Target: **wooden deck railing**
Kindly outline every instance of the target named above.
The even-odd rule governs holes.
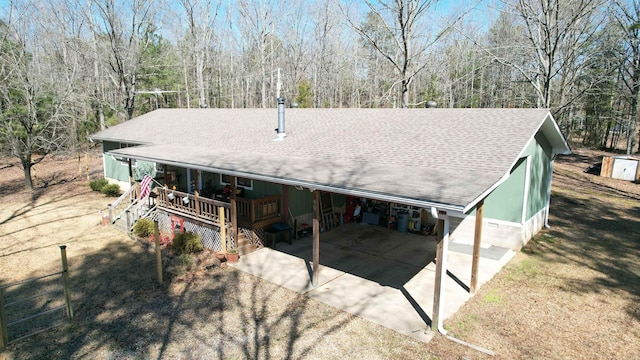
[[[196,194],[190,194],[178,191],[165,189],[159,189],[156,201],[157,206],[161,209],[179,214],[217,226],[220,226],[219,207],[224,207],[224,213],[225,221],[230,221],[231,217],[231,206],[228,202],[223,202],[203,197]]]
[[[221,205],[224,209],[226,222],[231,223],[231,203],[206,198],[201,196],[168,189],[158,189],[158,196],[156,200],[157,207],[163,210],[186,216],[217,226],[220,225],[218,209]],[[281,219],[281,195],[274,195],[257,199],[236,198],[236,202],[238,222],[244,224],[264,224],[276,222]]]
[[[237,214],[239,221],[244,221],[252,223],[256,223],[267,220],[281,217],[281,195],[275,195],[256,199],[236,198]]]

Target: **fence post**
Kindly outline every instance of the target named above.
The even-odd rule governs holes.
[[[73,310],[71,304],[71,297],[69,277],[68,267],[66,253],[66,245],[60,245],[61,253],[62,268],[62,272],[64,291],[65,300],[67,309],[67,314],[69,321],[74,317]]]
[[[111,204],[108,205],[109,219],[111,224],[113,224],[114,221],[113,216],[113,208]]]
[[[130,210],[127,209],[125,212],[126,218],[126,224],[127,228],[126,230],[127,234],[131,234],[131,225]]]
[[[0,349],[5,348],[8,344],[8,329],[6,313],[5,309],[4,296],[4,289],[0,287]]]
[[[160,236],[158,219],[154,220],[154,236],[155,250],[157,266],[157,274],[158,284],[162,284],[163,280],[162,267],[162,262],[160,244],[159,238]]]

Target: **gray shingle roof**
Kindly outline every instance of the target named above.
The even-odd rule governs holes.
[[[542,129],[557,153],[565,153],[569,150],[548,110],[539,109],[285,109],[287,138],[282,141],[274,141],[277,116],[277,109],[162,109],[151,112],[91,136],[97,140],[146,144],[116,151],[130,157],[168,163],[179,163],[194,167],[238,174],[286,183],[312,184],[345,192],[352,190],[375,194],[387,194],[404,198],[462,208],[472,203],[506,175],[537,131]]]

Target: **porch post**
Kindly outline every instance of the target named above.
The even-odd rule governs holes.
[[[436,227],[437,231],[437,238],[436,269],[434,291],[433,310],[431,328],[434,331],[442,331],[442,310],[441,305],[444,305],[444,300],[446,268],[449,234],[449,224],[448,217],[445,212],[440,212],[438,218]]]
[[[314,197],[313,203],[314,205],[313,232],[313,262],[312,285],[314,288],[318,285],[319,273],[319,254],[320,220],[320,212],[319,208],[320,200],[320,194],[318,190],[313,191]]]
[[[131,158],[128,158],[128,165],[129,179],[129,183],[131,186],[134,182],[133,178],[132,163]]]
[[[231,195],[230,198],[231,211],[232,231],[234,242],[235,247],[239,246],[238,245],[238,220],[237,215],[236,192],[236,180],[235,176],[230,176]]]
[[[283,194],[281,199],[282,203],[280,209],[280,210],[283,215],[284,221],[290,225],[294,225],[293,224],[289,224],[289,215],[288,198],[288,194],[289,186],[285,185],[282,185],[282,194]]]
[[[482,232],[483,217],[484,207],[484,200],[481,200],[476,207],[475,227],[474,236],[474,240],[472,260],[471,276],[470,289],[470,293],[472,294],[476,293],[478,278],[479,258]]]

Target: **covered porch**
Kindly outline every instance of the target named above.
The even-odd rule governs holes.
[[[437,254],[438,238],[431,236],[423,236],[391,230],[361,223],[349,223],[322,233],[319,245],[320,263],[317,282],[313,284],[313,237],[298,239],[291,244],[278,243],[275,249],[265,248],[245,256],[234,267],[274,283],[422,341],[429,341],[434,333],[428,330],[432,326],[437,269],[435,259]],[[452,315],[472,296],[469,290],[473,257],[472,246],[451,242],[447,251],[448,262],[445,279],[445,301],[441,303],[443,320]],[[492,246],[479,250],[483,265],[477,276],[479,285],[489,281],[514,255],[513,251]]]

